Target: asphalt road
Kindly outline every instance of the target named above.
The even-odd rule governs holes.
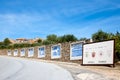
[[[0,80],[74,80],[71,75],[68,71],[54,64],[40,62],[27,60],[18,59],[0,56]]]

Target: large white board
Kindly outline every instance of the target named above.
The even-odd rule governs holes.
[[[51,47],[51,59],[60,58],[61,58],[61,45],[55,45]]]
[[[18,56],[18,50],[16,48],[14,51],[14,56]]]
[[[45,57],[45,46],[42,46],[38,48],[38,58],[42,58]]]
[[[12,51],[10,50],[8,50],[7,53],[8,56],[11,56],[12,55]]]
[[[25,56],[25,49],[21,49],[20,54],[20,56]]]
[[[83,65],[86,64],[114,64],[114,40],[110,40],[108,41],[100,42],[88,44],[83,45]]]
[[[82,59],[82,44],[84,43],[80,42],[78,43],[72,43],[70,46],[70,60],[77,60]]]
[[[29,48],[28,51],[28,57],[33,57],[34,55],[34,48]]]

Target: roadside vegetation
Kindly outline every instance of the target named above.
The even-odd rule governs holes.
[[[60,43],[73,41],[71,42],[75,41],[79,41],[78,40],[74,35],[70,34],[65,35],[61,36],[58,36],[54,34],[50,34],[52,35],[48,35],[44,41],[40,40],[39,40],[35,43],[32,44],[28,43],[18,43],[12,44],[9,39],[10,38],[5,38],[3,42],[0,42],[0,49],[11,49],[18,48],[31,47],[44,45],[55,44]]]
[[[115,40],[115,61],[116,63],[119,59],[120,61],[120,33],[119,32],[113,33],[115,34],[111,33],[103,32],[104,31],[100,30],[99,31],[93,34],[92,36],[93,42],[101,41],[113,39]]]
[[[54,34],[49,34],[51,35],[48,35],[44,41],[39,40],[35,43],[31,44],[27,43],[13,44],[10,42],[9,38],[5,38],[3,42],[0,42],[0,49],[13,49],[18,48],[31,47],[45,45],[54,44],[68,42],[80,41],[84,41],[88,40],[88,39],[84,37],[85,38],[82,38],[78,39],[78,38],[71,34],[64,35],[62,36],[58,36]],[[107,40],[114,39],[115,41],[115,47],[116,59],[119,60],[120,60],[120,33],[119,32],[113,33],[108,33],[101,30],[98,30],[96,33],[92,34],[92,38],[93,42],[97,42]]]

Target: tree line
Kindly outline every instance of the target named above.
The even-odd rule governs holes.
[[[18,43],[12,44],[9,39],[10,38],[5,38],[3,42],[0,42],[0,49],[11,49],[18,48],[31,47],[45,45],[53,44],[66,42],[73,41],[71,42],[75,41],[79,41],[78,40],[74,35],[70,34],[65,35],[61,36],[58,36],[54,34],[50,34],[52,35],[48,35],[45,40],[42,41],[40,38],[37,42],[32,44],[28,43]]]
[[[17,44],[19,43],[13,44],[12,45],[9,39],[10,38],[5,38],[3,42],[0,42],[0,49],[11,49],[18,48],[31,47],[45,45],[53,44],[60,43],[68,42],[72,41],[71,42],[84,40],[83,41],[87,40],[87,38],[81,38],[79,39],[72,34],[62,35],[64,36],[58,36],[54,34],[51,34],[47,36],[46,39],[42,41],[43,40],[38,40],[37,42],[32,44],[26,43],[21,43]],[[106,40],[115,39],[115,50],[116,56],[120,58],[120,33],[119,32],[113,33],[108,33],[101,30],[99,30],[93,34],[92,33],[92,37],[91,37],[93,41],[93,42],[97,42]]]

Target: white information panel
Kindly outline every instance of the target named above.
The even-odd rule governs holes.
[[[108,41],[100,42],[88,44],[83,45],[83,65],[86,64],[114,64],[114,40],[110,40]]]
[[[18,50],[16,48],[14,51],[14,56],[18,56]]]
[[[79,42],[80,43],[72,43],[70,46],[70,60],[77,60],[82,59],[82,47],[83,43]]]
[[[51,59],[61,58],[61,46],[59,45],[55,45],[51,47]]]
[[[34,55],[34,48],[29,48],[28,51],[28,57],[33,57]]]
[[[41,46],[43,47],[39,47],[38,50],[38,58],[42,58],[45,57],[45,46]]]
[[[7,53],[8,56],[11,56],[12,55],[12,51],[10,50],[8,50]]]
[[[25,56],[25,49],[21,49],[20,54],[20,56]]]

